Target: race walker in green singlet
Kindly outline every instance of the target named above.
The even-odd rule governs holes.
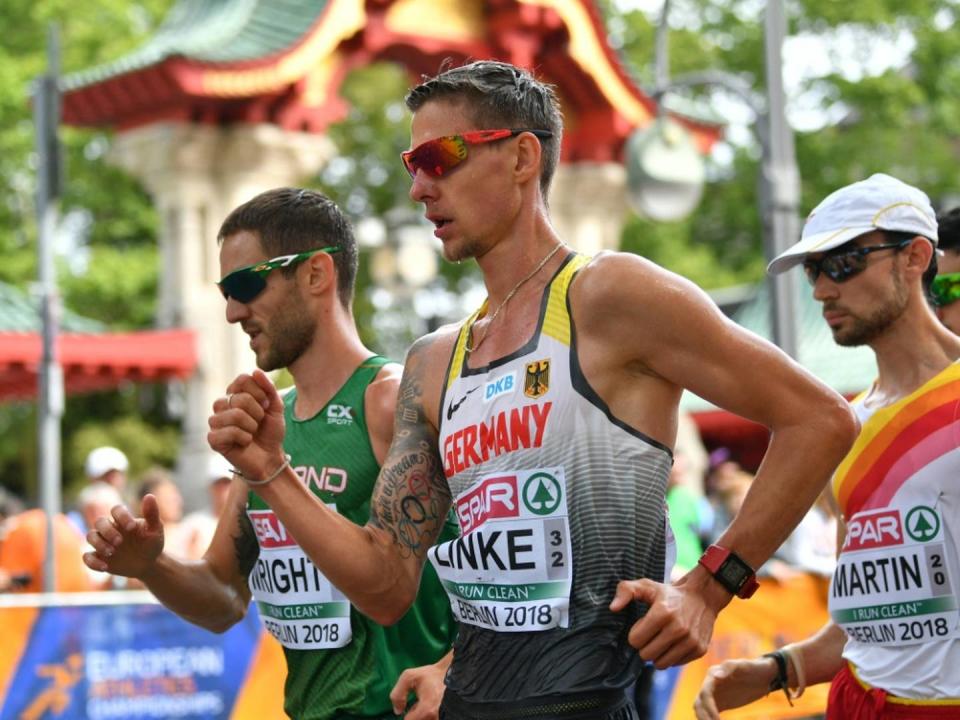
[[[247,581],[265,626],[283,646],[288,665],[284,708],[290,716],[304,720],[393,717],[388,694],[404,668],[434,663],[448,651],[457,630],[444,592],[432,568],[425,568],[417,601],[398,624],[384,629],[355,610],[338,590],[321,574],[260,497],[250,491],[246,510],[256,533],[260,554]],[[371,494],[379,469],[371,447],[364,415],[364,391],[387,361],[379,356],[364,361],[324,408],[311,418],[299,419],[294,416],[296,388],[284,396],[286,431],[284,447],[300,480],[329,507],[361,526],[368,520]],[[453,537],[456,531],[452,524],[446,539]]]

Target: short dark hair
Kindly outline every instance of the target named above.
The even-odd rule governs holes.
[[[437,75],[431,78],[424,76],[423,81],[409,92],[405,99],[407,107],[415,113],[428,102],[440,100],[463,104],[470,117],[477,125],[477,129],[526,128],[548,130],[553,136],[547,139],[540,139],[542,150],[540,188],[545,201],[555,172],[559,162],[563,128],[563,118],[554,86],[539,81],[528,71],[508,63],[484,60],[453,68],[445,61]]]
[[[217,238],[219,243],[231,235],[245,231],[257,234],[264,252],[270,257],[300,253],[326,246],[337,246],[339,251],[331,254],[336,272],[338,298],[343,307],[349,309],[352,302],[358,264],[358,251],[350,222],[331,199],[316,190],[284,187],[266,191],[234,209],[222,223]],[[296,270],[295,266],[280,269],[289,278]]]
[[[883,230],[886,243],[897,243],[909,241],[916,237],[923,237],[934,246],[934,250],[927,268],[922,275],[922,289],[929,302],[932,301],[931,289],[933,280],[936,276],[938,271],[936,250],[937,246],[931,239],[913,232],[891,231]]]
[[[939,214],[937,218],[939,240],[938,245],[939,249],[956,253],[960,253],[960,207],[956,207],[948,211]]]

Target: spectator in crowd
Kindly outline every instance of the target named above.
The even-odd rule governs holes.
[[[784,543],[761,569],[759,574],[766,575],[783,580],[797,573],[807,573],[823,578],[829,578],[834,572],[836,565],[836,554],[837,520],[828,495],[825,491]]]
[[[113,486],[121,495],[125,494],[129,463],[125,454],[117,448],[108,446],[102,446],[94,449],[88,454],[84,464],[85,474],[89,482],[101,481]]]
[[[669,512],[669,519],[676,546],[676,559],[670,579],[676,579],[688,572],[696,565],[703,551],[700,539],[702,497],[695,492],[685,480],[688,470],[688,462],[685,454],[677,449],[668,480],[668,486],[666,498]]]
[[[137,485],[136,497],[139,502],[148,494],[153,495],[156,499],[160,518],[164,526],[165,546],[169,552],[182,559],[187,557],[189,540],[181,526],[183,515],[183,500],[182,495],[170,472],[163,467],[153,466],[142,474]]]
[[[22,512],[26,509],[22,500],[17,496],[11,492],[0,486],[0,541],[2,541],[2,529],[6,519]]]
[[[114,485],[97,480],[88,485],[78,494],[76,502],[76,509],[81,519],[82,525],[81,538],[85,538],[88,533],[93,530],[97,518],[109,514],[112,507],[123,502],[120,493]],[[126,587],[126,578],[116,578],[105,572],[96,571],[84,566],[85,571],[94,590],[105,590]],[[81,544],[80,555],[93,547]]]
[[[932,284],[932,295],[937,315],[941,322],[955,334],[960,334],[960,271],[960,206],[938,216],[939,241],[938,246],[938,273]]]
[[[186,559],[200,559],[209,547],[228,496],[232,478],[232,468],[222,455],[216,453],[209,456],[207,466],[206,479],[208,483],[208,505],[187,515],[180,524],[180,531],[184,542]]]
[[[101,446],[93,449],[87,455],[84,462],[84,472],[87,485],[99,482],[107,484],[115,488],[121,496],[125,495],[129,462],[125,454],[117,448],[110,446]],[[89,527],[77,508],[67,512],[67,517],[79,533],[85,534]]]
[[[0,493],[0,573],[0,592],[25,592],[30,593],[43,591],[44,560],[47,554],[47,518],[43,510],[33,509],[21,512],[23,505],[17,498],[4,491]],[[55,571],[54,589],[59,592],[87,591],[93,588],[81,559],[84,548],[83,540],[63,514],[57,514],[54,521]]]
[[[724,531],[735,516],[749,487],[752,475],[744,470],[732,457],[726,448],[721,448],[723,455],[715,451],[710,455],[714,458],[711,462],[705,482],[707,493],[705,501],[701,506],[702,529],[701,542],[706,547],[713,543]],[[722,458],[717,462],[716,457]]]

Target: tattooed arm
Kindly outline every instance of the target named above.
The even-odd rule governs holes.
[[[427,550],[440,534],[451,501],[437,446],[436,416],[447,353],[435,335],[419,340],[408,354],[395,411],[393,437],[371,500],[371,521],[361,527],[325,507],[288,467],[258,492],[315,565],[359,610],[381,624],[389,625],[400,619],[415,599]],[[225,454],[246,474],[260,478],[281,464],[277,454],[277,437],[283,437],[272,424],[282,417],[282,402],[265,376],[257,372],[232,386],[234,405],[222,404],[222,419],[211,419],[211,445]],[[237,449],[235,461],[230,444],[241,426],[258,429],[250,434],[253,439]],[[248,394],[254,402],[239,401],[251,410],[245,418],[238,418],[236,393]]]
[[[207,552],[200,561],[181,561],[163,552],[163,528],[155,499],[150,494],[144,499],[140,517],[136,517],[123,505],[112,509],[110,518],[100,518],[88,537],[95,550],[84,555],[84,562],[93,569],[139,579],[168,608],[190,622],[215,632],[224,632],[244,616],[250,599],[247,577],[255,564],[259,550],[252,526],[245,512],[246,486],[241,480],[233,480],[227,503]]]
[[[381,470],[371,503],[371,526],[388,533],[401,557],[419,559],[418,574],[428,550],[435,542],[443,526],[451,501],[449,487],[444,474],[438,444],[438,431],[433,421],[437,414],[440,389],[435,368],[431,368],[431,357],[439,354],[431,351],[431,335],[417,343],[410,351],[401,383],[395,416],[393,441]],[[431,380],[434,387],[427,387]]]

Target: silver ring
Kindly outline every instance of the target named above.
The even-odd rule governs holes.
[[[232,408],[232,399],[234,395],[233,393],[229,393],[227,397],[228,404],[228,408]]]

